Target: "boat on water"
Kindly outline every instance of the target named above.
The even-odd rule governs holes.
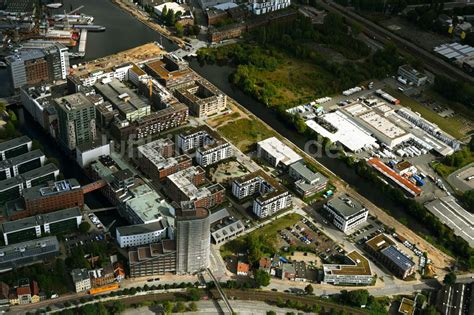
[[[63,4],[58,2],[56,3],[52,3],[46,4],[46,7],[52,9],[57,9],[62,7],[63,5]]]

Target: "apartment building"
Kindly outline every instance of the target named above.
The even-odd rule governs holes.
[[[6,160],[0,161],[0,180],[11,178],[21,174],[39,167],[43,166],[46,159],[45,155],[43,154],[41,150],[37,149],[11,158]]]
[[[257,156],[269,162],[272,167],[280,167],[287,168],[291,165],[302,160],[302,157],[295,152],[290,148],[275,137],[271,137],[257,143]]]
[[[72,280],[74,284],[75,289],[75,293],[84,292],[92,288],[91,281],[88,270],[83,268],[84,269],[73,269],[70,274],[71,274]]]
[[[232,186],[232,194],[240,200],[252,196],[256,196],[253,203],[253,212],[260,218],[266,217],[275,213],[280,210],[291,207],[292,203],[292,198],[290,193],[280,184],[278,182],[267,175],[262,170],[254,173],[246,175],[233,181]]]
[[[332,218],[332,221],[334,225],[345,233],[352,230],[358,226],[366,222],[368,215],[368,210],[361,203],[350,196],[344,193],[332,199],[326,203],[323,207],[329,213]]]
[[[197,117],[202,118],[217,114],[226,109],[227,101],[227,96],[221,91],[210,83],[202,79],[198,79],[191,86],[185,86],[175,90],[175,94],[179,101],[185,104],[190,108],[191,114]]]
[[[96,138],[96,116],[95,105],[82,92],[73,94],[58,98],[54,100],[58,116],[59,133],[58,138],[61,144],[66,148],[72,151],[76,146],[94,141]]]
[[[32,140],[26,136],[22,136],[17,138],[0,143],[0,161],[2,161],[26,153],[30,151],[32,147]]]

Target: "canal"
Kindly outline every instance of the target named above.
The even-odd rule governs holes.
[[[89,34],[85,58],[70,60],[73,64],[102,57],[152,41],[161,41],[164,47],[169,51],[175,50],[177,46],[143,24],[127,13],[123,11],[108,0],[64,0],[64,5],[60,12],[68,11],[84,5],[80,12],[95,17],[94,24],[105,26],[107,31]],[[191,65],[193,69],[218,87],[281,134],[303,149],[306,139],[288,127],[268,108],[242,92],[231,84],[228,79],[235,69],[230,66],[206,65],[202,66],[195,60],[191,60]],[[397,219],[403,218],[408,223],[409,227],[417,231],[424,232],[423,226],[417,223],[415,219],[411,217],[397,204],[384,197],[372,184],[365,181],[343,162],[337,159],[321,156],[317,160],[356,189],[360,193],[379,207],[387,210]],[[81,178],[81,170],[64,158],[62,154],[46,135],[39,130],[39,126],[32,128],[29,123],[26,133],[41,142],[53,157],[59,160],[66,176]],[[105,200],[94,194],[88,202],[95,204],[103,204]],[[4,92],[5,71],[0,71],[0,93]]]

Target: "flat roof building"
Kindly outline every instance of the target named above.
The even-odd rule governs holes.
[[[59,255],[59,244],[58,239],[54,236],[50,236],[42,238],[5,246],[0,248],[0,273],[6,272],[16,268],[20,268],[29,265],[43,262],[47,259],[53,258]]]
[[[257,155],[262,158],[266,160],[274,167],[283,166],[281,167],[287,168],[292,164],[302,160],[302,157],[290,148],[275,137],[271,137],[257,143]]]
[[[328,211],[332,218],[334,225],[345,233],[353,229],[367,221],[368,214],[368,210],[361,203],[345,193],[333,198],[324,205],[323,208]]]
[[[408,256],[399,250],[396,246],[394,241],[384,234],[379,234],[374,237],[366,242],[365,245],[369,252],[376,258],[386,267],[392,271],[397,277],[404,279],[412,274],[416,271],[415,264]]]
[[[44,165],[46,158],[41,150],[37,149],[37,150],[30,151],[20,155],[10,158],[6,160],[0,161],[0,180],[11,178],[31,170],[35,169]]]
[[[210,83],[202,79],[200,79],[195,81],[193,85],[189,86],[185,86],[175,90],[175,94],[178,99],[189,107],[192,115],[200,118],[217,114],[226,109],[227,97],[223,92]]]
[[[427,76],[423,73],[415,69],[411,66],[408,64],[403,65],[399,66],[398,71],[398,75],[403,77],[416,86],[420,86],[426,84],[428,80]]]
[[[306,197],[326,189],[327,184],[329,180],[325,176],[318,172],[314,172],[307,167],[304,163],[300,162],[296,162],[289,167],[289,173],[290,177],[294,180],[294,185],[296,190],[301,196]]]
[[[346,255],[348,263],[344,264],[323,264],[324,282],[339,285],[370,285],[374,280],[369,262],[366,258],[356,251],[353,251]]]
[[[0,161],[2,161],[22,154],[26,153],[30,151],[32,147],[32,141],[29,137],[25,136],[20,136],[22,137],[15,138],[11,140],[5,141],[0,143]]]
[[[147,224],[141,224],[126,226],[116,227],[116,239],[121,249],[122,248],[140,246],[158,242],[159,241],[167,236],[167,228],[168,226],[166,218],[162,218],[164,219],[151,223]]]
[[[176,242],[173,240],[162,240],[162,241],[145,246],[138,247],[128,251],[128,261],[130,269],[130,277],[135,278],[165,274],[166,273],[176,273],[176,262],[177,258],[176,247]]]

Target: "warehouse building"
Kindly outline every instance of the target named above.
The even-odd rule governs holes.
[[[350,196],[344,193],[332,199],[326,203],[323,207],[329,213],[332,218],[332,221],[334,225],[345,233],[352,230],[358,226],[366,222],[368,215],[368,210],[361,203]]]
[[[37,263],[41,263],[48,259],[54,258],[60,254],[58,239],[54,236],[51,236],[6,246],[0,248],[0,273],[6,272],[14,269],[19,268]]]
[[[407,64],[399,66],[398,71],[398,75],[402,77],[408,81],[416,86],[420,86],[426,84],[428,80],[427,76],[424,74],[415,69],[411,66]]]
[[[75,207],[75,208],[64,209],[46,214],[28,217],[26,218],[13,221],[4,222],[2,225],[2,230],[4,242],[7,245],[33,239],[38,238],[44,235],[52,234],[52,235],[76,230],[82,222],[82,215],[79,208]]]
[[[416,267],[414,262],[405,254],[399,250],[396,246],[394,241],[384,234],[378,234],[378,235],[369,240],[364,244],[370,254],[376,258],[381,263],[386,267],[392,271],[397,277],[404,279],[412,274],[416,271]]]
[[[371,284],[374,279],[369,262],[366,258],[356,251],[352,251],[346,255],[347,264],[323,264],[324,279],[323,282],[336,285],[362,285],[366,286]]]
[[[128,259],[130,271],[130,277],[135,278],[159,275],[176,272],[176,242],[173,240],[162,240],[162,241],[145,246],[138,247],[128,251]]]
[[[292,164],[302,160],[302,157],[295,152],[290,148],[275,137],[271,137],[257,143],[257,156],[267,161],[274,167],[281,167],[288,168]]]
[[[121,248],[141,246],[157,242],[167,237],[167,232],[168,224],[165,218],[154,223],[145,224],[141,224],[126,226],[116,227],[116,238],[117,242]]]

